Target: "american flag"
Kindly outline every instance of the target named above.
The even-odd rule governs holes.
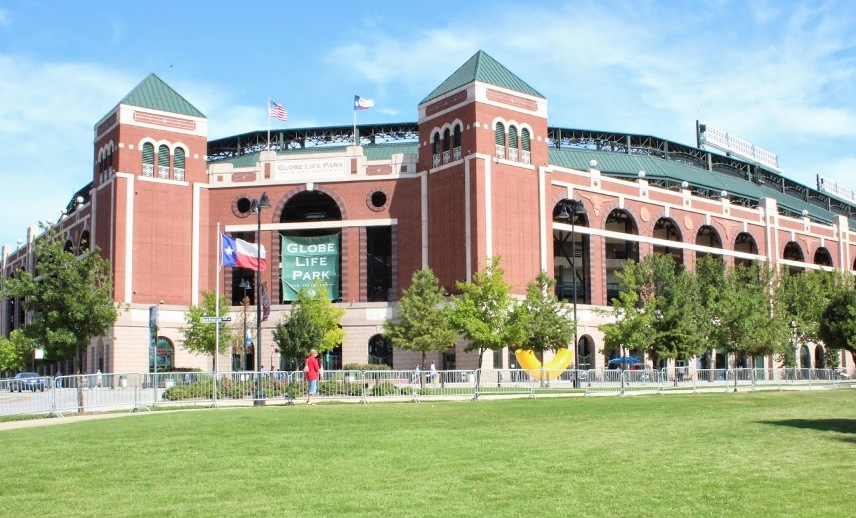
[[[269,116],[277,119],[283,121],[288,121],[288,115],[287,111],[284,106],[276,102],[270,101],[269,104]]]

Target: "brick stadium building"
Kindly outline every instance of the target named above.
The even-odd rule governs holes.
[[[68,248],[81,253],[96,244],[113,264],[116,301],[126,305],[110,336],[94,340],[87,352],[86,372],[150,372],[150,308],[158,307],[158,366],[212,368],[212,359],[182,350],[180,331],[188,305],[199,303],[202,292],[219,290],[233,302],[233,323],[243,321],[242,299],[256,300],[254,271],[217,267],[218,231],[255,243],[259,226],[269,265],[260,280],[268,285],[272,312],[261,333],[262,366],[285,366],[270,348],[272,328],[289,306],[296,280],[318,274],[301,268],[284,250],[314,242],[334,252],[330,277],[337,302],[344,310],[345,343],[325,359],[330,369],[351,362],[394,361],[396,368],[413,368],[417,357],[390,348],[381,338],[384,320],[394,314],[395,302],[414,271],[429,265],[451,293],[456,281],[469,280],[488,256],[499,255],[516,295],[543,269],[556,277],[559,297],[578,302],[580,367],[603,367],[602,338],[593,308],[605,306],[616,291],[621,262],[654,253],[669,253],[690,268],[701,254],[721,254],[728,265],[759,260],[795,268],[829,268],[846,272],[856,269],[856,203],[796,183],[779,174],[774,156],[746,146],[720,153],[647,136],[549,127],[547,98],[486,54],[478,52],[418,104],[418,122],[376,125],[351,126],[256,132],[208,141],[206,116],[154,74],[146,78],[95,125],[92,181],[75,195],[56,224]],[[2,277],[13,276],[19,268],[32,269],[31,244],[40,231],[32,227],[25,242],[2,248]],[[439,368],[475,368],[476,358],[459,347],[435,357]],[[26,319],[19,300],[4,300],[0,324],[6,336]],[[822,347],[804,345],[799,356],[803,367],[822,366]],[[728,136],[698,124],[699,143],[726,144]],[[484,367],[509,368],[514,364],[513,353],[486,355]],[[254,368],[252,353],[231,357],[232,368]],[[703,359],[706,367],[734,365],[714,351]],[[44,373],[71,372],[70,366],[44,361]],[[265,193],[272,206],[254,214],[251,206]],[[756,359],[756,366],[773,367],[770,357]],[[848,354],[842,365],[853,367]],[[220,362],[229,365],[231,351]]]

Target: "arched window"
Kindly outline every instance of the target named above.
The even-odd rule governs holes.
[[[392,367],[393,353],[393,348],[391,343],[382,334],[376,334],[369,339],[368,346],[368,363],[375,365],[387,365]]]
[[[149,371],[153,373],[156,365],[157,372],[171,371],[174,367],[174,345],[169,339],[163,336],[157,336],[157,346],[154,351],[150,346],[149,363]],[[158,359],[155,365],[155,357]]]
[[[454,129],[453,142],[453,147],[460,147],[461,145],[461,127],[458,123],[458,125],[455,125]]]
[[[165,145],[161,145],[158,149],[158,178],[163,179],[169,179],[169,171],[170,157],[169,148]]]
[[[152,144],[147,142],[143,144],[142,149],[142,176],[153,177],[154,173],[154,148]]]
[[[516,126],[510,126],[508,130],[508,144],[509,148],[514,149],[518,149],[518,134]]]
[[[443,142],[443,163],[446,164],[450,162],[451,158],[450,145],[451,147],[451,136],[450,131],[448,128],[444,131]]]
[[[179,147],[180,148],[176,148],[174,156],[174,179],[176,180],[183,181],[185,176],[185,154],[184,149]]]
[[[528,128],[523,128],[521,131],[520,152],[520,156],[519,161],[526,164],[531,164],[530,139],[530,134]]]
[[[504,159],[505,157],[505,127],[501,122],[497,122],[495,128],[495,134],[496,154],[497,158]]]
[[[509,160],[515,161],[519,161],[518,142],[518,134],[516,126],[509,126],[508,134],[508,156]]]
[[[440,133],[436,132],[433,137],[432,152],[433,167],[439,166],[441,162],[441,140]]]
[[[89,239],[90,241],[90,234],[89,230],[84,230],[81,235],[80,240],[78,246],[78,255],[88,252],[90,248]]]

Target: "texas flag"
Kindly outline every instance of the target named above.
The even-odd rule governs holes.
[[[354,110],[365,110],[374,107],[375,101],[371,99],[363,98],[355,94],[354,99]]]
[[[226,235],[222,235],[222,265],[264,271],[266,268],[266,254],[265,249],[262,245],[260,251],[257,245],[243,240],[231,237]]]

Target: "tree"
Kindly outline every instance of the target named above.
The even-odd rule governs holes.
[[[705,341],[699,321],[703,318],[696,277],[676,263],[671,255],[663,254],[654,254],[645,257],[640,263],[629,261],[625,263],[622,271],[617,273],[622,291],[634,291],[640,296],[637,304],[639,311],[637,316],[627,310],[623,314],[623,318],[633,318],[641,315],[650,320],[650,338],[644,351],[655,360],[665,359],[687,358],[698,354],[705,349]]]
[[[604,352],[608,354],[617,353],[624,357],[624,350],[647,350],[653,341],[653,336],[651,330],[654,319],[654,314],[642,302],[639,294],[635,291],[620,291],[618,297],[613,299],[613,310],[602,310],[601,313],[605,315],[614,315],[615,321],[599,325],[598,329],[604,333]],[[649,304],[654,304],[654,298],[649,298]]]
[[[221,352],[232,344],[235,338],[235,334],[232,326],[218,324],[201,323],[201,318],[206,316],[227,315],[230,311],[229,303],[225,296],[220,296],[218,313],[215,300],[216,296],[214,292],[206,291],[202,293],[202,304],[190,306],[185,314],[185,321],[187,326],[180,330],[183,337],[183,347],[193,353],[214,355],[216,347],[216,335],[218,325],[220,329],[219,344]]]
[[[282,356],[291,361],[291,365],[285,365],[286,369],[298,370],[300,366],[299,359],[308,355],[309,350],[321,343],[323,336],[322,328],[310,320],[309,315],[298,302],[294,304],[290,315],[284,320],[277,323],[273,333],[273,340]]]
[[[788,268],[782,270],[779,284],[775,293],[776,306],[781,318],[787,323],[791,329],[793,344],[779,352],[778,358],[787,368],[796,366],[795,348],[798,344],[821,341],[820,330],[822,315],[828,304],[832,293],[838,286],[843,286],[846,280],[841,275],[819,269],[792,274]]]
[[[421,364],[423,371],[427,352],[447,349],[455,344],[458,334],[451,326],[448,311],[445,304],[444,290],[430,268],[423,268],[412,275],[410,287],[404,291],[397,308],[397,320],[386,320],[384,336],[395,346],[409,351],[422,352]]]
[[[331,350],[340,344],[345,336],[340,324],[345,311],[333,305],[328,296],[328,291],[324,282],[319,279],[312,285],[302,287],[298,293],[298,300],[293,303],[291,314],[282,321],[277,323],[273,337],[281,354],[295,358],[306,356],[313,347],[320,353]]]
[[[576,324],[565,313],[565,307],[558,300],[554,293],[555,280],[548,276],[545,272],[541,271],[533,282],[528,283],[526,299],[514,309],[515,317],[523,329],[522,334],[524,338],[522,347],[534,351],[543,365],[543,356],[545,351],[550,350],[555,351],[560,348],[566,348],[573,340]]]
[[[504,281],[504,271],[500,266],[501,259],[497,256],[488,260],[483,270],[477,271],[473,276],[472,282],[459,282],[455,284],[462,293],[453,298],[454,304],[450,312],[450,322],[470,342],[465,348],[466,352],[478,350],[478,368],[482,367],[483,355],[486,350],[498,351],[507,346],[516,346],[522,344],[524,331],[523,326],[512,318],[512,311],[516,302],[510,294],[510,285]]]
[[[24,270],[18,271],[16,277],[6,279],[1,297],[18,298],[23,299],[23,307],[32,314],[32,319],[21,327],[23,335],[45,348],[46,358],[56,360],[75,358],[75,373],[80,373],[82,355],[94,337],[106,336],[118,317],[119,307],[112,298],[112,282],[110,261],[102,258],[98,247],[80,257],[64,249],[63,243],[52,230],[46,230],[44,234],[34,242],[34,256],[36,260],[36,276]]]
[[[834,292],[822,314],[819,329],[819,334],[828,348],[847,351],[856,356],[856,292],[852,289],[839,289]]]
[[[713,338],[716,345],[727,352],[749,360],[754,368],[754,357],[781,351],[787,344],[789,335],[787,323],[774,310],[771,290],[774,286],[773,269],[753,263],[750,267],[739,265],[731,269],[728,273],[722,295],[716,307]],[[737,380],[735,376],[735,392]]]
[[[29,359],[33,357],[35,346],[34,342],[24,336],[20,329],[15,329],[10,334],[9,338],[0,336],[0,370],[21,370],[25,368]]]

